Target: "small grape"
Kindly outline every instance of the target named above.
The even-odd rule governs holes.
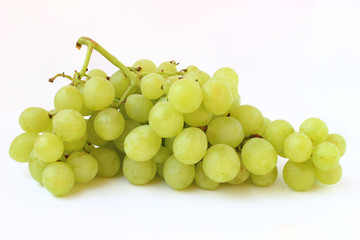
[[[82,115],[77,111],[70,109],[64,109],[59,112],[55,113],[57,114],[52,118],[53,132],[63,140],[69,142],[77,141],[83,137],[86,131],[86,123]]]
[[[143,73],[143,72],[147,73],[148,72],[153,72],[157,70],[156,66],[151,60],[145,59],[140,59],[133,64],[133,68],[135,68],[139,73]]]
[[[94,120],[94,127],[95,131],[98,135],[100,137],[105,140],[114,140],[118,138],[122,133],[124,129],[124,125],[125,125],[124,119],[120,112],[116,109],[112,108],[106,108],[108,109],[101,110],[96,116]]]
[[[90,78],[95,77],[101,77],[106,79],[107,78],[107,74],[102,70],[100,69],[92,69],[88,74],[88,75]]]
[[[44,109],[36,107],[29,107],[22,112],[19,118],[19,123],[21,127],[24,131],[29,132],[39,133],[43,131],[49,127],[50,123],[50,117],[48,112]]]
[[[56,112],[58,112],[65,109],[72,109],[77,111],[81,111],[83,103],[83,99],[81,94],[77,87],[71,86],[70,84],[59,89],[55,96],[54,101],[54,105]]]
[[[203,169],[203,162],[201,161],[196,165],[195,174],[195,181],[198,187],[199,187],[206,190],[212,190],[216,189],[219,185],[219,183],[212,180],[206,175]]]
[[[334,168],[338,165],[340,158],[340,153],[338,149],[335,144],[328,142],[323,142],[316,146],[315,147],[313,151],[312,158],[314,164],[316,168],[320,169],[318,170],[326,171],[330,170]]]
[[[34,152],[35,151],[32,151],[29,158],[28,167],[30,174],[33,178],[35,180],[42,185],[43,184],[42,180],[42,176],[44,169],[50,164],[45,162],[44,162],[39,159]]]
[[[59,137],[51,133],[45,133],[43,134],[37,138],[34,144],[34,152],[39,159],[45,162],[49,163],[54,162],[60,159],[60,158],[63,154],[64,150],[64,146],[63,143]]]
[[[259,175],[251,174],[251,179],[254,184],[260,187],[266,187],[272,185],[275,181],[277,177],[278,173],[277,167],[274,168],[274,169],[267,174],[263,175]]]
[[[316,177],[318,180],[320,182],[327,185],[331,185],[335,184],[340,181],[342,174],[342,169],[340,164],[339,163],[336,167],[327,171],[323,171],[318,169],[319,168],[315,168]]]
[[[162,73],[176,73],[177,71],[176,66],[178,65],[173,61],[167,61],[162,63],[158,66],[157,70]]]
[[[115,97],[120,99],[126,91],[130,85],[130,81],[124,74],[121,70],[119,70],[113,74],[110,78],[109,80],[110,82],[113,86],[115,90]]]
[[[87,139],[87,134],[85,131],[85,134],[79,140],[71,142],[67,142],[65,141],[63,142],[64,146],[64,152],[68,154],[69,153],[75,152],[80,150],[83,149],[83,148],[86,143],[88,138]]]
[[[299,133],[292,133],[285,139],[283,147],[284,153],[287,158],[291,161],[296,162],[304,162],[308,160],[311,156],[313,149],[313,145],[311,140],[305,134]]]
[[[203,104],[201,104],[198,109],[193,112],[183,114],[184,120],[188,125],[195,127],[206,126],[211,120],[213,115],[204,108]]]
[[[70,165],[73,170],[75,179],[76,182],[81,183],[85,183],[89,182],[93,179],[94,179],[97,174],[98,170],[98,164],[96,159],[91,155],[87,153],[83,152],[72,152],[68,158],[67,157],[66,163]]]
[[[166,138],[165,141],[165,147],[169,150],[170,154],[173,154],[173,145],[175,138],[176,137],[171,137],[173,138]]]
[[[56,162],[48,165],[44,170],[42,176],[42,180],[44,185],[46,189],[54,195],[57,196],[62,196],[68,193],[73,187],[75,180],[74,173],[72,169],[67,163],[61,162]]]
[[[202,87],[203,99],[203,103],[206,110],[215,115],[220,115],[224,114],[228,112],[233,102],[233,97],[231,91],[227,85],[222,82],[213,80],[208,80]]]
[[[309,161],[298,163],[290,161],[289,162],[288,160],[283,169],[283,177],[285,182],[288,186],[294,190],[299,191],[304,191],[309,189],[315,182],[316,178],[315,173],[315,169],[311,161]]]
[[[239,157],[240,161],[240,168],[239,173],[231,180],[227,182],[230,184],[241,184],[245,182],[250,176],[250,172],[247,170],[242,161],[241,156],[239,153],[237,153]]]
[[[316,118],[310,118],[306,120],[300,125],[300,127],[299,132],[304,134],[308,136],[311,140],[312,141],[314,146],[315,146],[325,141],[328,135],[328,128],[326,124],[320,119]]]
[[[97,146],[102,146],[106,144],[107,142],[107,141],[103,139],[96,133],[94,125],[94,121],[98,113],[94,113],[88,120],[86,126],[87,133],[88,137],[88,142]]]
[[[135,121],[126,119],[128,120],[125,120],[124,130],[123,131],[119,138],[118,138],[113,141],[118,150],[119,150],[123,153],[125,153],[124,146],[124,142],[126,137],[131,131],[137,127],[141,126],[141,124]]]
[[[131,183],[137,185],[143,185],[148,183],[156,177],[157,167],[156,163],[153,159],[143,162],[135,161],[126,156],[123,163],[123,173],[126,179]]]
[[[164,163],[170,156],[171,155],[169,151],[166,147],[161,146],[159,150],[155,156],[154,155],[153,160],[157,163]]]
[[[284,120],[275,120],[268,124],[268,125],[263,135],[264,139],[271,143],[277,152],[283,153],[283,147],[285,139],[291,134],[294,133],[294,129],[290,123]]]
[[[35,142],[38,137],[38,133],[33,133],[27,132],[19,135],[13,140],[10,146],[9,150],[9,154],[11,158],[19,162],[28,162],[29,160],[30,155],[33,149],[34,145]]]
[[[183,76],[186,78],[196,82],[200,85],[200,87],[207,82],[210,78],[210,76],[205,72],[198,70],[194,70],[192,71],[187,71],[185,75]]]
[[[152,102],[148,99],[146,99],[143,95],[139,94],[133,94],[128,97],[126,101],[125,106],[126,112],[130,119],[142,123],[148,122],[149,118],[149,113],[153,106]]]
[[[166,161],[163,168],[163,175],[165,180],[168,185],[174,189],[181,190],[186,188],[190,186],[193,181],[195,177],[195,165],[191,164],[190,165],[181,163],[172,154]]]
[[[159,74],[155,73],[151,73],[141,78],[141,92],[145,98],[150,99],[156,99],[161,97],[164,93],[163,84],[164,86],[164,77]]]
[[[94,110],[89,109],[84,103],[82,99],[82,104],[83,102],[81,109],[78,111],[84,116],[88,116],[93,114],[94,112]],[[85,85],[86,84],[82,83],[78,85],[77,88],[81,94],[83,100],[83,90]]]
[[[224,67],[219,69],[214,73],[213,77],[220,76],[224,75],[231,78],[237,86],[239,83],[239,77],[237,73],[231,68],[227,67]]]
[[[346,142],[344,138],[341,135],[337,134],[329,134],[327,137],[326,142],[330,142],[336,145],[340,152],[340,157],[343,156],[346,150]]]
[[[97,176],[101,177],[102,178],[109,178],[114,176],[119,172],[121,165],[121,160],[119,156],[116,151],[107,147],[102,146],[102,147],[97,148],[90,152],[90,155],[94,157],[96,160],[98,165],[98,169]]]
[[[240,122],[244,129],[245,135],[254,134],[260,131],[261,131],[264,121],[264,119],[262,113],[256,107],[249,105],[238,105],[240,106],[236,107],[230,112],[230,116],[235,118],[236,119]]]
[[[83,91],[83,97],[84,103],[86,107],[92,110],[97,111],[104,109],[110,106],[112,103],[115,97],[115,90],[112,84],[107,79],[100,77],[93,77],[86,81]]]

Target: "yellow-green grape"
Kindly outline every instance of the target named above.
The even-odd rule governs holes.
[[[98,113],[94,113],[88,120],[87,123],[87,127],[86,127],[88,138],[88,142],[97,146],[102,146],[106,144],[107,142],[107,141],[103,139],[96,133],[94,125],[94,121]]]
[[[106,108],[108,109],[101,110],[96,116],[94,120],[94,127],[97,134],[103,139],[108,141],[117,139],[122,133],[124,129],[124,119],[120,112],[116,109],[112,108]]]
[[[170,76],[166,78],[165,78],[163,86],[165,94],[168,95],[169,91],[170,88],[173,83],[179,80],[184,79],[184,76],[182,75],[179,75],[175,76]]]
[[[264,121],[263,115],[262,114],[259,109],[253,106],[249,105],[238,105],[240,106],[234,108],[230,113],[230,116],[233,117],[239,121],[242,125],[244,129],[245,135],[254,134],[260,131],[261,131]]]
[[[227,85],[222,82],[213,80],[209,80],[202,86],[203,100],[203,104],[206,110],[215,115],[221,115],[227,113],[232,105],[233,101],[233,97],[230,89]]]
[[[240,167],[240,160],[237,154],[233,148],[225,144],[217,144],[210,147],[207,151],[203,159],[203,168],[206,175],[211,179],[216,182],[222,183],[227,182],[231,180],[239,173]]]
[[[149,113],[153,106],[152,102],[148,99],[146,99],[143,95],[139,94],[135,94],[128,96],[128,97],[125,104],[125,108],[126,112],[130,119],[131,119],[138,122],[143,123],[147,122],[149,119]]]
[[[244,133],[243,128],[240,122],[234,118],[230,117],[218,117],[220,118],[213,119],[209,124],[207,128],[206,134],[207,138],[211,145],[220,144],[226,144],[234,148],[236,147],[243,141],[244,137]]]
[[[210,78],[210,76],[205,72],[198,70],[193,70],[191,71],[187,71],[185,75],[184,76],[188,79],[192,80],[196,82],[201,86],[207,82]]]
[[[264,132],[263,137],[269,142],[270,142],[278,153],[283,153],[283,147],[285,139],[291,134],[294,133],[294,129],[290,123],[284,120],[274,120],[269,124]]]
[[[73,187],[75,180],[74,173],[72,169],[67,163],[61,162],[56,162],[48,165],[44,170],[42,176],[42,180],[45,187],[49,192],[56,196],[62,196],[68,193]]]
[[[89,109],[84,103],[82,99],[82,104],[83,102],[81,109],[78,111],[84,116],[88,116],[93,114],[94,112],[94,111]],[[77,88],[81,94],[83,100],[83,91],[85,84],[86,83],[82,83],[78,85]]]
[[[240,161],[240,168],[239,173],[231,180],[227,182],[230,184],[234,184],[238,185],[243,183],[250,177],[250,173],[246,168],[243,163],[241,158],[241,154],[239,153],[237,153],[239,157]]]
[[[223,75],[218,75],[213,77],[212,76],[211,80],[216,80],[224,83],[228,86],[231,91],[234,100],[239,94],[238,93],[238,89],[236,84],[230,77]]]
[[[163,163],[158,163],[156,164],[157,168],[157,174],[162,178],[164,178],[163,171],[164,166],[165,162]]]
[[[343,156],[346,150],[346,142],[344,138],[341,135],[337,134],[333,133],[335,134],[329,134],[327,137],[326,142],[330,142],[336,145],[339,150],[340,154],[340,157]]]
[[[131,183],[137,185],[143,185],[148,183],[152,180],[153,180],[156,175],[157,169],[156,162],[152,159],[147,161],[141,162],[135,161],[126,156],[123,162],[123,168],[122,166],[123,173],[126,179]]]
[[[89,182],[93,179],[94,179],[97,174],[98,170],[98,164],[96,159],[91,155],[87,153],[78,151],[80,152],[74,152],[67,158],[66,163],[68,163],[71,167],[72,168],[74,173],[75,181],[79,183],[85,183]]]
[[[10,146],[9,150],[9,154],[11,158],[19,162],[28,162],[29,158],[34,146],[34,144],[39,134],[35,133],[26,132],[19,135],[13,140]]]
[[[303,191],[307,190],[315,183],[316,177],[315,172],[315,168],[312,163],[313,162],[309,161],[298,163],[290,161],[289,162],[288,160],[283,169],[283,177],[285,182],[288,186],[294,190],[299,191]]]
[[[164,86],[164,78],[162,75],[155,73],[151,73],[141,78],[141,92],[145,98],[150,99],[156,99],[161,97],[164,93],[163,84]]]
[[[132,159],[136,161],[147,161],[153,158],[156,154],[160,148],[161,144],[161,138],[153,131],[149,125],[142,125],[132,130],[126,137],[124,143],[124,148],[127,156]]]
[[[245,166],[251,173],[259,175],[263,175],[267,174],[275,168],[277,161],[277,154],[274,148],[269,142],[264,139],[260,138],[252,138],[245,143],[242,149],[241,154],[241,158]]]
[[[185,123],[186,123],[191,126],[196,127],[206,126],[211,120],[213,115],[204,108],[203,104],[201,104],[198,109],[193,112],[183,114],[184,119]]]
[[[221,76],[224,75],[231,78],[237,86],[239,82],[239,77],[237,73],[231,68],[228,67],[224,67],[219,69],[214,73],[213,77],[217,76]]]
[[[45,162],[49,163],[54,162],[60,159],[64,152],[64,147],[63,143],[59,137],[51,133],[44,133],[37,138],[34,144],[34,152],[39,159]]]
[[[198,187],[199,187],[206,190],[212,190],[216,189],[219,185],[219,183],[212,180],[206,175],[203,169],[203,162],[201,161],[196,165],[195,174],[195,181]]]
[[[45,133],[48,132],[52,133],[52,129],[53,131],[52,126],[52,120],[51,118],[49,126],[44,130],[41,132]]]
[[[169,150],[170,154],[173,154],[173,145],[175,138],[176,137],[171,137],[173,138],[166,138],[165,141],[165,147]]]
[[[193,71],[197,71],[200,69],[194,65],[189,65],[185,70],[186,73]]]
[[[121,70],[119,70],[113,74],[110,78],[109,80],[110,82],[113,86],[115,90],[115,97],[120,99],[126,91],[128,88],[130,84],[130,80],[127,78],[126,77]]]
[[[139,73],[143,73],[152,72],[156,71],[157,67],[156,66],[151,60],[145,59],[140,59],[133,64],[133,68],[135,68]]]
[[[157,103],[151,110],[149,116],[149,124],[154,131],[157,135],[163,138],[169,138],[174,137],[179,134],[182,129],[184,124],[184,120],[183,115],[172,108],[171,104],[167,101],[163,101]]]
[[[56,94],[54,100],[54,105],[56,112],[60,111],[64,109],[72,109],[77,111],[81,111],[83,103],[83,99],[81,94],[77,87],[75,87],[71,85],[67,85],[59,89]]]
[[[106,79],[107,77],[107,75],[103,70],[99,69],[92,69],[88,74],[88,75],[90,78],[97,77],[101,77]]]
[[[306,120],[300,125],[299,132],[304,134],[308,136],[311,140],[312,141],[314,146],[315,146],[325,141],[328,135],[328,128],[326,124],[320,119],[316,118],[310,118]]]
[[[315,167],[323,171],[327,171],[332,169],[334,168],[338,165],[340,158],[340,153],[338,149],[335,144],[328,142],[324,142],[314,147],[312,158]]]
[[[195,165],[191,164],[184,164],[180,162],[172,155],[166,161],[163,167],[163,173],[164,179],[168,185],[174,189],[179,190],[185,189],[191,185],[195,177]]]
[[[92,110],[97,111],[104,109],[110,106],[112,103],[115,97],[115,90],[112,84],[107,79],[100,77],[93,77],[86,81],[83,91],[83,97],[84,103],[86,107]]]
[[[48,165],[49,163],[44,162],[39,159],[33,151],[32,151],[29,158],[28,167],[30,174],[33,178],[35,180],[42,185],[43,184],[42,179],[42,175],[44,170]]]
[[[296,162],[304,162],[308,160],[310,158],[313,151],[313,144],[309,137],[304,134],[300,133],[292,133],[285,139],[283,147],[284,153],[286,157],[287,158],[291,161]]]
[[[121,160],[119,156],[116,151],[112,149],[107,147],[102,146],[98,148],[97,148],[90,152],[90,155],[94,157],[96,160],[98,165],[98,169],[97,176],[101,177],[102,178],[109,178],[114,176],[119,172],[121,165]]]
[[[84,135],[86,131],[86,123],[82,115],[77,111],[70,109],[65,109],[60,111],[53,117],[52,122],[53,128],[53,132],[58,136],[64,141],[71,142],[76,141],[82,138]]]
[[[67,142],[65,141],[63,142],[64,146],[64,152],[66,153],[70,153],[78,151],[82,149],[86,143],[88,138],[87,136],[87,132],[85,132],[85,133],[79,140],[71,142]]]
[[[234,96],[233,97],[233,102],[229,110],[230,113],[232,110],[233,109],[240,105],[241,103],[241,99],[239,94],[238,93]]]
[[[177,111],[181,113],[189,113],[193,112],[198,109],[201,104],[203,96],[202,95],[202,91],[199,85],[195,82],[189,79],[184,78],[177,81],[172,84],[169,90],[168,99],[172,107]]]
[[[158,66],[157,71],[158,71],[162,73],[176,73],[177,71],[177,67],[176,69],[177,64],[173,61],[167,61],[162,63]]]
[[[263,125],[260,131],[259,131],[256,133],[262,136],[264,135],[266,129],[269,125],[271,122],[271,120],[269,118],[265,117],[263,117]]]
[[[272,185],[275,181],[278,175],[278,171],[276,166],[273,170],[268,173],[264,175],[259,175],[251,174],[251,179],[254,184],[260,187],[266,187]]]
[[[176,137],[173,144],[173,149],[174,155],[177,160],[185,164],[194,164],[198,162],[202,159],[206,152],[208,144],[206,134],[198,128],[190,127],[181,131]]]
[[[47,129],[50,124],[50,117],[48,112],[44,109],[36,107],[29,107],[22,112],[19,118],[19,123],[22,129],[27,132],[32,132],[39,133]]]
[[[131,131],[137,127],[141,126],[141,124],[135,121],[131,120],[125,120],[124,124],[124,129],[122,133],[119,138],[118,138],[113,141],[115,145],[118,149],[119,150],[123,153],[125,153],[124,146],[124,142],[126,137]]]
[[[157,163],[164,163],[170,156],[171,155],[169,151],[166,147],[162,146],[161,146],[159,150],[155,156],[154,155],[153,160]]]
[[[335,184],[340,181],[342,174],[342,169],[340,164],[339,163],[336,167],[327,171],[323,171],[318,169],[315,167],[316,178],[317,178],[319,182],[323,183],[321,184],[331,185]]]

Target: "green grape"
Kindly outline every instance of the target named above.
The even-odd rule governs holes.
[[[305,134],[299,133],[292,133],[286,138],[284,142],[283,149],[285,155],[290,161],[297,162],[304,162],[308,160],[311,156],[313,149],[313,144],[309,137],[308,138]]]
[[[64,146],[64,150],[65,154],[68,154],[73,152],[80,151],[84,146],[87,142],[88,137],[86,131],[85,134],[79,140],[71,142],[67,142],[65,141],[63,142]]]
[[[48,165],[49,163],[44,162],[39,159],[33,151],[32,151],[29,158],[28,167],[30,174],[33,178],[35,180],[42,185],[43,184],[42,179],[42,175],[44,170]]]
[[[124,130],[123,131],[119,138],[118,138],[113,141],[115,145],[118,149],[119,150],[123,153],[125,153],[124,146],[124,142],[126,137],[131,131],[137,127],[141,126],[141,124],[135,121],[131,120],[125,120]]]
[[[237,86],[239,83],[239,77],[237,73],[231,68],[227,67],[224,67],[219,69],[214,73],[213,77],[220,76],[224,75],[231,78]]]
[[[239,94],[238,93],[234,96],[233,97],[233,102],[228,112],[230,112],[235,108],[241,104],[241,99]]]
[[[86,123],[82,115],[77,111],[70,109],[65,109],[60,111],[53,117],[52,122],[53,128],[53,132],[58,136],[64,141],[71,142],[76,141],[82,138],[86,132]]]
[[[269,124],[264,132],[263,137],[269,142],[270,142],[278,153],[283,153],[283,147],[285,139],[291,134],[294,133],[294,129],[290,123],[284,120],[274,120]]]
[[[165,147],[169,150],[170,154],[173,154],[173,145],[175,138],[176,137],[171,137],[173,138],[166,138],[165,141]]]
[[[206,110],[215,115],[221,115],[227,113],[232,105],[233,101],[233,97],[231,91],[227,85],[222,82],[213,80],[208,80],[202,87],[203,99],[203,103]]]
[[[153,160],[157,163],[163,163],[170,157],[170,153],[168,149],[165,147],[161,146],[159,150],[155,156],[154,155]]]
[[[203,104],[201,104],[198,109],[193,112],[183,114],[184,120],[188,125],[196,127],[205,126],[211,121],[213,115],[204,108]]]
[[[169,91],[170,88],[173,83],[181,79],[184,79],[184,76],[182,75],[179,75],[175,76],[170,76],[166,78],[165,78],[163,86],[165,94],[168,95]]]
[[[328,135],[328,128],[326,124],[320,119],[316,118],[310,118],[306,120],[300,125],[299,132],[304,134],[308,136],[311,140],[312,141],[314,146],[315,146],[325,141]]]
[[[28,162],[29,158],[34,146],[34,144],[39,134],[27,132],[19,135],[13,140],[10,146],[9,150],[9,154],[11,158],[19,162]]]
[[[167,61],[162,63],[158,66],[157,70],[162,73],[176,73],[177,71],[176,66],[178,65],[173,61]]]
[[[194,164],[198,162],[202,159],[206,152],[208,144],[207,141],[206,134],[198,128],[190,127],[181,131],[176,137],[173,144],[173,149],[174,155],[177,160],[185,164]]]
[[[37,138],[34,144],[34,152],[39,159],[45,162],[49,163],[54,162],[60,159],[64,152],[64,147],[63,143],[59,137],[51,133],[44,133]]]
[[[82,99],[82,104],[83,102],[81,109],[78,111],[84,116],[88,116],[93,114],[94,112],[94,111],[89,109],[84,103]],[[85,85],[86,84],[82,83],[78,85],[77,88],[81,94],[83,100],[83,90]]]
[[[234,100],[238,95],[239,97],[238,90],[236,83],[229,77],[224,75],[218,75],[213,77],[212,76],[211,80],[214,80],[222,82],[226,84],[229,88],[232,94]]]
[[[230,116],[235,118],[236,119],[241,123],[244,129],[245,135],[254,134],[260,131],[261,131],[264,121],[264,119],[262,113],[256,107],[249,105],[239,105],[239,106],[235,108],[230,112]]]
[[[50,117],[48,112],[44,109],[36,107],[29,107],[22,112],[19,118],[19,123],[22,129],[27,132],[32,132],[39,133],[43,131],[49,127],[50,123]]]
[[[90,155],[94,157],[96,160],[98,165],[98,169],[97,176],[101,177],[102,178],[109,178],[114,176],[119,172],[121,165],[121,160],[119,156],[116,151],[112,149],[107,147],[102,146],[98,148],[97,148],[90,152]]]
[[[49,192],[56,196],[62,196],[68,193],[73,187],[75,180],[74,173],[72,169],[67,163],[61,162],[56,162],[48,165],[44,170],[42,176],[42,180],[45,187]]]
[[[329,134],[327,137],[326,142],[330,142],[336,145],[339,150],[340,154],[340,157],[343,156],[346,150],[346,142],[344,138],[341,135],[337,134]]]
[[[66,163],[68,163],[71,167],[72,168],[74,173],[75,181],[79,183],[85,183],[89,182],[93,179],[94,179],[97,174],[98,170],[98,164],[96,159],[91,155],[87,153],[78,151],[80,152],[74,152],[67,158]]]
[[[150,99],[156,99],[161,97],[164,93],[163,84],[164,86],[164,77],[159,74],[155,73],[151,73],[141,78],[141,92],[145,98]]]
[[[189,113],[193,112],[198,109],[201,104],[203,98],[201,89],[199,85],[195,82],[189,79],[184,78],[173,83],[170,88],[168,95],[168,99],[172,107],[177,111],[183,113]]]
[[[88,74],[88,75],[90,78],[97,77],[101,77],[106,79],[107,77],[107,75],[103,70],[99,69],[92,69]]]
[[[209,124],[207,128],[206,135],[208,140],[211,145],[220,144],[226,144],[234,148],[238,146],[243,141],[244,137],[244,133],[243,128],[240,122],[234,118],[230,117],[220,117],[212,120]]]
[[[315,183],[316,177],[315,173],[315,169],[311,161],[309,161],[298,163],[290,161],[289,162],[288,160],[283,169],[283,177],[285,182],[288,186],[294,190],[299,191],[303,191],[307,190]]]
[[[114,140],[118,138],[122,133],[124,129],[124,123],[125,125],[124,119],[120,112],[116,109],[112,108],[106,108],[108,109],[101,110],[96,116],[94,120],[94,127],[95,131],[98,135],[100,137],[105,140]]]
[[[231,180],[239,173],[240,167],[240,160],[237,154],[233,148],[225,144],[217,144],[210,147],[207,151],[203,159],[203,166],[205,174],[212,180],[220,183],[227,182]]]
[[[153,106],[152,102],[148,99],[146,99],[143,95],[139,94],[134,94],[129,96],[128,95],[125,105],[126,112],[130,119],[142,123],[148,122],[149,118],[149,113]]]
[[[198,71],[199,69],[199,68],[193,65],[189,65],[185,70],[186,74],[187,73],[194,71]]]
[[[119,70],[113,74],[110,78],[109,80],[110,82],[113,86],[115,90],[115,97],[120,99],[124,94],[130,85],[130,80],[127,78],[126,77],[121,70]]]
[[[267,174],[275,168],[277,161],[277,154],[274,148],[269,142],[264,139],[260,138],[252,138],[245,143],[242,149],[241,153],[241,157],[243,162],[245,166],[251,173],[259,175],[263,175]]]
[[[194,70],[192,71],[187,71],[185,75],[184,75],[186,78],[196,82],[200,85],[200,87],[207,82],[210,78],[210,76],[205,72],[198,70]]]
[[[274,169],[267,174],[263,175],[261,175],[251,174],[251,179],[254,184],[260,187],[266,187],[272,185],[275,181],[277,177],[278,173],[277,167],[274,168]]]
[[[234,184],[238,185],[243,183],[250,177],[250,173],[246,168],[243,163],[241,158],[241,154],[239,153],[237,153],[239,157],[240,161],[240,168],[239,173],[231,180],[227,182],[230,184]]]
[[[56,94],[54,100],[54,105],[56,112],[58,112],[64,109],[72,109],[77,111],[81,111],[83,103],[83,99],[81,94],[77,87],[75,87],[71,85],[67,85],[59,89]]]
[[[163,101],[156,104],[151,110],[149,116],[149,124],[154,131],[157,135],[163,138],[169,138],[174,137],[179,134],[182,129],[184,124],[184,120],[183,115],[172,108],[171,104],[167,101]]]
[[[262,136],[264,135],[266,129],[269,125],[271,122],[271,120],[269,118],[265,117],[263,117],[263,125],[260,131],[258,131],[258,134]]]
[[[324,142],[322,143],[321,143],[316,146],[315,147],[313,151],[312,158],[314,164],[316,168],[320,169],[318,170],[326,171],[330,170],[334,168],[338,165],[340,158],[340,153],[338,149],[335,144],[328,142]]]
[[[164,179],[168,185],[174,189],[179,190],[185,189],[191,185],[195,177],[195,165],[191,164],[190,165],[181,163],[172,154],[166,161],[163,167],[163,173]]]
[[[85,103],[86,107],[92,110],[97,111],[104,109],[110,106],[112,103],[115,97],[115,90],[112,84],[107,79],[100,77],[93,77],[86,81],[82,94],[83,94],[84,105]]]
[[[51,118],[49,126],[44,130],[42,132],[44,133],[49,132],[47,133],[52,133],[53,130],[52,125],[52,120]]]
[[[135,161],[126,156],[124,160],[122,169],[125,177],[130,183],[137,185],[143,185],[148,183],[152,180],[153,180],[156,175],[157,169],[156,162],[152,159],[147,161],[141,162]]]
[[[147,73],[148,72],[153,72],[157,70],[156,66],[151,60],[145,59],[140,59],[133,64],[133,68],[135,68],[139,73],[143,73],[143,72]]]
[[[341,179],[342,173],[342,169],[340,164],[338,164],[335,168],[325,171],[320,170],[316,168],[315,169],[316,179],[317,177],[318,181],[322,183],[322,184],[331,185],[336,184]]]
[[[212,180],[205,174],[203,167],[203,162],[201,161],[196,165],[195,174],[195,181],[198,187],[199,187],[206,190],[212,190],[216,189],[219,185],[219,183]]]
[[[157,168],[157,173],[160,177],[164,179],[163,170],[165,162],[163,163],[158,163],[156,164]]]
[[[142,125],[132,130],[126,137],[124,143],[124,148],[127,156],[132,159],[136,161],[146,161],[152,159],[156,154],[160,148],[161,144],[161,138],[153,131],[149,125]]]
[[[94,113],[89,119],[87,122],[86,128],[88,137],[88,141],[92,144],[96,145],[97,146],[102,146],[106,144],[107,142],[107,141],[103,139],[96,133],[94,125],[94,121],[98,113]]]

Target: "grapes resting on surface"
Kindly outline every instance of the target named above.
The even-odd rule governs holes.
[[[115,176],[119,171],[121,166],[121,160],[119,156],[116,151],[110,148],[101,146],[103,147],[101,147],[97,148],[90,152],[90,155],[94,157],[96,159],[98,166],[97,176],[104,178],[107,178]]]
[[[312,162],[310,161],[303,162],[297,163],[298,162],[287,161],[283,169],[283,178],[285,182],[288,186],[294,190],[299,191],[303,191],[307,190],[315,183],[316,177],[315,172],[315,168]]]
[[[195,165],[191,164],[184,164],[180,162],[172,155],[166,161],[163,167],[163,173],[164,179],[169,186],[175,189],[180,190],[184,189],[190,186],[193,181],[195,177]]]
[[[85,183],[90,181],[96,177],[98,170],[98,164],[96,159],[91,155],[87,153],[78,151],[80,152],[75,152],[73,153],[67,158],[66,163],[70,165],[73,170],[74,174],[75,181],[79,183]]]
[[[74,173],[72,169],[67,163],[61,162],[56,162],[48,165],[44,170],[42,176],[42,180],[44,185],[47,190],[56,196],[62,196],[68,193],[73,187],[75,180]]]
[[[156,163],[154,159],[153,159],[146,161],[141,162],[137,161],[135,161],[126,156],[123,162],[123,173],[126,179],[133,184],[138,185],[143,185],[150,182],[156,175],[157,169]]]
[[[205,173],[203,169],[203,162],[201,161],[196,165],[195,174],[195,181],[197,185],[198,186],[203,189],[208,190],[212,190],[216,189],[219,185],[219,183],[214,181],[208,177]]]

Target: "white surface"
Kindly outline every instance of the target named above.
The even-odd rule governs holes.
[[[360,108],[359,87],[360,67],[360,1],[222,1],[189,0],[178,1],[104,1],[100,4],[93,1],[34,1],[0,1],[1,46],[0,65],[2,87],[0,88],[1,160],[0,189],[0,239],[104,239],[108,238],[133,239],[265,239],[359,239],[360,164],[358,143]],[[17,119],[21,111],[28,106],[38,106],[51,109],[54,93],[68,81],[59,79],[52,85],[46,82],[48,78],[60,72],[72,74],[75,69],[79,70],[85,55],[85,48],[78,52],[74,47],[77,38],[84,35],[92,37],[127,65],[141,58],[149,58],[159,64],[163,61],[176,59],[183,69],[192,63],[212,75],[221,66],[233,67],[240,75],[239,91],[243,103],[256,106],[270,119],[286,119],[297,129],[303,120],[309,117],[319,117],[327,123],[330,131],[342,134],[348,142],[347,152],[341,160],[344,178],[335,186],[316,185],[309,192],[299,193],[288,189],[280,176],[272,187],[258,188],[249,184],[237,186],[222,186],[218,190],[209,192],[192,187],[184,191],[174,191],[158,180],[144,187],[131,186],[124,177],[96,180],[90,184],[76,187],[67,197],[55,198],[30,178],[26,166],[9,159],[8,148],[13,138],[21,132]],[[99,67],[111,74],[116,69],[96,53],[91,61],[90,67]],[[284,159],[279,159],[280,173],[284,163]]]

